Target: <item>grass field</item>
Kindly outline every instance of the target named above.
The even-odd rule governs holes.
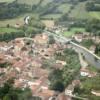
[[[50,18],[54,19],[61,18],[59,17],[63,14],[49,14],[44,16],[41,18],[48,19],[52,19]]]
[[[13,0],[0,0],[0,3],[6,2],[9,3],[15,1]]]
[[[38,14],[33,14],[35,13],[31,14],[33,13],[29,13],[22,15],[18,17],[12,19],[0,20],[0,27],[4,27],[8,24],[11,26],[15,26],[15,24],[19,24],[21,27],[24,23],[24,18],[27,16],[32,16],[33,18],[33,16],[37,18],[38,16]]]
[[[95,12],[97,11],[93,12],[89,12],[90,16],[93,18],[100,19],[100,12]]]
[[[15,32],[20,31],[14,28],[5,28],[1,27],[0,29],[0,33],[8,33]]]
[[[41,1],[39,0],[18,0],[18,3],[31,5],[36,4],[37,4]]]
[[[85,8],[85,4],[86,2],[82,3],[79,3],[76,7],[75,5],[75,9],[73,9],[69,15],[71,17],[73,17],[77,19],[86,19],[90,18],[89,14],[86,10]]]
[[[41,6],[44,6],[53,1],[54,0],[43,0],[43,3],[42,1]]]
[[[59,6],[58,9],[60,11],[63,13],[67,13],[69,10],[71,6],[71,4],[63,4]]]
[[[85,32],[85,29],[83,28],[73,28],[69,31],[64,32],[64,36],[69,37],[70,37],[76,33],[77,32]]]

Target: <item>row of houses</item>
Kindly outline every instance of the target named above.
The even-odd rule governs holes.
[[[44,69],[42,68],[43,64],[44,61],[48,61],[52,59],[54,59],[54,54],[57,52],[62,52],[62,49],[66,47],[59,43],[54,42],[56,43],[52,44],[48,44],[48,41],[49,37],[45,34],[39,34],[32,38],[31,39],[31,40],[24,38],[18,38],[7,43],[0,43],[0,48],[4,48],[2,49],[0,49],[0,64],[4,61],[8,62],[12,65],[6,68],[0,68],[0,74],[2,74],[0,78],[0,84],[2,84],[7,80],[10,78],[14,78],[15,80],[14,86],[17,87],[19,87],[23,89],[27,87],[29,87],[32,91],[33,96],[38,96],[42,98],[44,100],[52,100],[53,96],[54,98],[57,92],[49,89],[50,81],[49,83],[48,77],[49,71],[46,69]],[[55,68],[63,68],[64,65],[66,65],[66,62],[58,60],[55,60],[55,62],[52,66]],[[51,63],[53,62],[48,62]],[[47,67],[49,66],[44,66]]]

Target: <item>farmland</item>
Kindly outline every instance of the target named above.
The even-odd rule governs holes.
[[[15,32],[20,31],[14,28],[7,28],[3,27],[5,28],[1,27],[0,29],[0,33],[8,33]]]
[[[77,19],[85,19],[89,18],[89,14],[88,13],[85,9],[85,3],[80,3],[76,6],[75,7],[71,12],[69,15],[69,17],[73,17]]]
[[[74,27],[72,28],[68,31],[64,32],[64,36],[69,37],[73,35],[77,32],[85,32],[85,29],[83,28],[76,28]]]
[[[43,12],[44,14],[40,16],[40,18],[48,20],[49,19],[53,19],[55,22],[55,20],[60,18],[62,15],[67,14],[68,14],[68,17],[71,18],[80,20],[80,19],[84,20],[82,19],[90,19],[94,18],[96,19],[100,19],[100,12],[98,11],[86,11],[86,5],[87,1],[83,2],[78,2],[78,4],[77,5],[73,5],[73,4],[67,2],[65,3],[59,3],[57,2],[53,3],[53,0],[42,0],[42,1],[40,0],[17,0],[19,4],[26,4],[30,6],[30,8],[32,8],[34,4],[36,7],[32,10],[31,10],[28,12],[24,12],[24,14],[21,13],[21,14],[15,17],[10,19],[8,18],[4,20],[0,20],[0,26],[3,27],[7,25],[7,24],[11,24],[9,25],[13,26],[17,23],[22,25],[24,24],[24,20],[23,19],[27,16],[29,15],[30,16],[38,15]],[[9,3],[15,0],[0,0],[0,2],[9,2]],[[54,8],[55,12],[53,12],[53,10],[50,11],[51,8]],[[50,9],[49,4],[52,4],[50,5],[51,7]],[[98,6],[99,6],[99,4],[95,4]],[[41,3],[39,2],[41,1]],[[73,10],[72,8],[73,6]]]
[[[0,3],[6,2],[9,3],[13,2],[15,0],[0,0]]]
[[[69,4],[63,4],[59,6],[58,9],[60,11],[63,13],[67,13],[70,9],[70,7],[73,5]]]
[[[100,19],[100,12],[93,11],[95,12],[89,12],[89,15],[93,18]]]
[[[19,24],[21,27],[24,23],[24,18],[29,15],[30,16],[37,18],[38,18],[38,14],[27,13],[27,14],[22,15],[12,19],[0,20],[0,27],[5,27],[8,23],[10,26],[14,26],[15,24]]]
[[[18,3],[22,4],[33,5],[34,3],[34,5],[39,3],[41,1],[39,0],[18,0]]]
[[[48,14],[44,16],[41,17],[44,19],[56,19],[61,17],[61,14]]]

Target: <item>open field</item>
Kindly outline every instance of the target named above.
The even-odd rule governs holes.
[[[42,1],[41,6],[44,6],[53,1],[54,0],[43,0],[43,3]]]
[[[2,28],[4,27],[0,28],[0,33],[8,33],[20,31],[14,28]]]
[[[65,36],[69,37],[73,35],[77,32],[85,32],[85,29],[83,28],[71,28],[71,30],[69,31],[64,32],[64,36]]]
[[[70,4],[63,4],[59,6],[58,9],[60,11],[63,13],[67,13],[72,5]]]
[[[59,17],[63,14],[49,14],[41,17],[44,19],[54,19],[61,18]]]
[[[71,12],[69,15],[71,17],[73,17],[77,19],[86,19],[90,18],[89,13],[85,10],[85,6],[86,2],[82,3],[80,3],[76,6],[75,7]]]
[[[34,5],[39,3],[41,1],[39,0],[18,0],[18,3],[24,4],[33,5],[34,3]]]
[[[89,12],[90,16],[93,18],[100,19],[100,12],[95,12],[97,11],[93,12]]]
[[[33,16],[37,18],[38,16],[39,15],[32,13],[34,14],[30,13],[28,13],[23,15],[22,15],[18,17],[12,19],[0,20],[0,27],[4,27],[8,24],[11,26],[15,26],[15,24],[19,24],[21,27],[24,23],[24,18],[27,16]]]
[[[13,0],[0,0],[0,3],[6,2],[9,3],[15,1]]]
[[[42,20],[42,21],[45,25],[46,27],[50,28],[54,26],[54,21],[52,20]]]

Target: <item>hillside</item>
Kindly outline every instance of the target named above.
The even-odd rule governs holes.
[[[82,20],[95,19],[93,18],[98,19],[100,19],[100,5],[99,0],[96,0],[94,3],[94,0],[88,0],[90,1],[86,0],[16,0],[16,2],[17,2],[17,6],[14,1],[15,1],[15,0],[0,0],[0,19],[5,19],[7,19],[7,23],[6,21],[4,21],[6,23],[4,23],[0,20],[0,24],[1,26],[4,25],[3,26],[8,23],[9,23],[9,18],[12,24],[13,21],[15,24],[17,18],[18,19],[22,19],[19,21],[23,22],[23,18],[28,15],[33,15],[31,16],[38,15],[39,15],[41,19],[48,19],[46,20],[51,19],[56,20],[61,19],[65,21],[66,21],[67,18],[72,18],[74,20]],[[3,2],[8,4],[8,8],[7,5],[6,6],[2,5]],[[91,8],[95,7],[94,8],[94,10],[92,9],[93,10],[88,10],[89,6]],[[93,3],[91,7],[91,2]],[[89,1],[89,5],[88,3]],[[10,8],[9,6],[10,4]]]
[[[95,18],[100,19],[100,13],[96,11],[92,12],[90,10],[89,14],[87,10],[86,12],[86,2],[87,4],[88,0],[73,0],[75,1],[71,0],[18,0],[18,3],[24,3],[32,6],[37,5],[37,8],[40,8],[44,10],[46,9],[47,10],[51,9],[49,7],[51,6],[52,8],[56,8],[54,9],[50,12],[49,11],[49,15],[48,13],[44,18],[49,18],[53,17],[51,18],[57,18],[55,17],[59,18],[57,17],[63,14],[68,13],[69,13],[69,17],[72,17],[82,19],[86,19],[92,17],[90,18]],[[100,6],[100,4],[96,5],[99,6]],[[91,2],[94,0],[90,0]],[[46,6],[47,4],[48,6],[48,7]],[[84,2],[79,2],[82,1]]]

